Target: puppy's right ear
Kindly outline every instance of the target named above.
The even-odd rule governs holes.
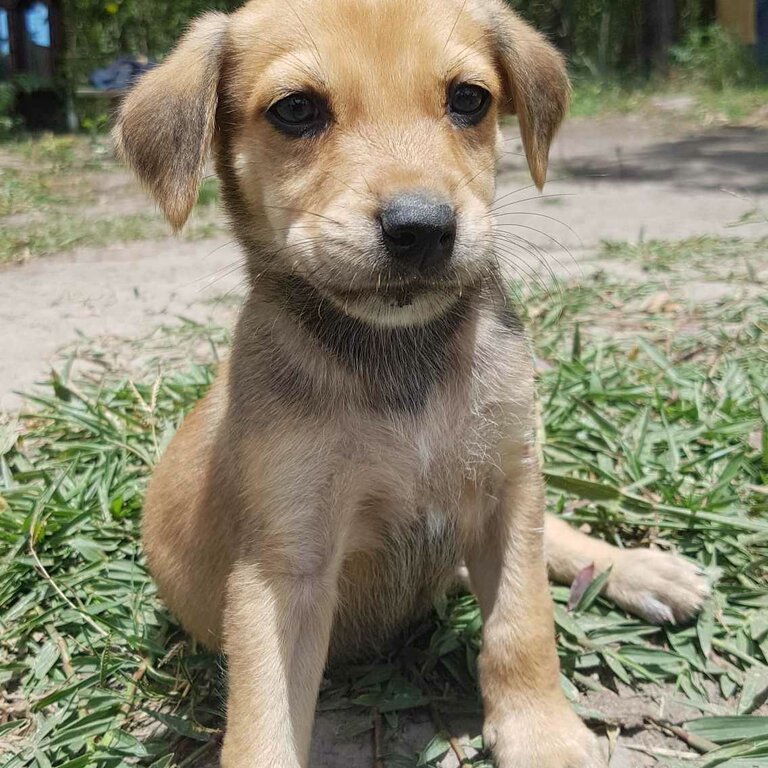
[[[539,190],[543,187],[546,177],[551,142],[566,113],[571,89],[563,57],[549,42],[516,14],[506,0],[482,0],[482,6],[488,15],[491,38],[505,83],[506,110],[518,115],[523,145],[532,177]]]
[[[209,153],[214,133],[219,75],[228,17],[219,13],[208,13],[195,20],[176,47],[159,66],[142,76],[123,101],[113,133],[118,152],[149,190],[176,232],[182,227],[196,201],[205,163]]]

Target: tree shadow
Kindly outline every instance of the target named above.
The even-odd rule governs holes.
[[[635,151],[624,152],[620,146],[614,148],[614,159],[606,160],[611,148],[597,155],[586,155],[564,160],[562,166],[570,176],[592,181],[668,183],[681,189],[711,190],[732,189],[751,194],[768,193],[768,130],[748,127],[727,127],[659,142]]]

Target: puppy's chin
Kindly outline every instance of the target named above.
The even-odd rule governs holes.
[[[340,310],[348,316],[370,325],[385,327],[403,327],[423,325],[446,313],[460,298],[459,290],[454,291],[421,289],[416,291],[404,291],[398,294],[360,293],[341,295],[329,294],[328,298]]]

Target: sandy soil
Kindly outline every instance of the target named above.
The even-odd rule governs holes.
[[[707,234],[753,237],[768,235],[767,223],[732,228],[741,217],[758,207],[768,209],[768,130],[753,128],[722,128],[697,134],[676,135],[665,126],[641,118],[622,117],[597,120],[574,120],[567,124],[554,148],[550,181],[542,198],[538,200],[524,169],[516,133],[508,130],[498,194],[499,220],[541,247],[508,269],[527,275],[536,270],[587,277],[594,268],[595,251],[603,240],[672,239]],[[187,243],[173,238],[82,249],[0,270],[0,411],[17,409],[22,401],[15,391],[27,391],[46,376],[63,349],[73,350],[81,339],[119,339],[141,336],[181,315],[202,322],[230,322],[234,312],[232,297],[242,294],[241,256],[228,237]],[[87,178],[114,190],[128,183],[122,174]],[[613,264],[628,279],[643,279],[634,265]],[[127,203],[133,212],[141,206],[139,190]],[[107,197],[107,188],[96,195],[96,210]],[[692,274],[691,296],[696,296],[696,280]]]
[[[523,167],[518,137],[508,130],[498,194],[500,219],[541,246],[541,256],[512,268],[586,279],[597,269],[610,269],[631,282],[645,279],[637,265],[613,260],[608,264],[595,259],[603,240],[673,239],[710,234],[754,238],[768,236],[768,223],[733,226],[754,209],[768,210],[768,128],[728,128],[683,135],[639,118],[622,117],[598,120],[571,120],[554,146],[552,170],[545,198],[537,198]],[[184,243],[173,238],[74,251],[70,254],[35,260],[0,271],[0,411],[17,409],[22,401],[15,391],[30,389],[68,359],[80,359],[82,349],[90,349],[87,364],[94,364],[93,348],[101,350],[98,363],[125,369],[149,364],[163,366],[182,357],[210,356],[210,348],[181,344],[166,355],[156,348],[150,358],[137,355],[134,340],[152,333],[160,325],[183,325],[182,317],[202,323],[231,324],[244,289],[240,255],[227,236],[218,239]],[[679,751],[682,744],[643,727],[643,715],[683,718],[670,691],[656,689],[642,693],[603,694],[585,699],[584,705],[612,714],[625,731],[612,760],[613,768],[641,768],[655,764],[653,758],[626,748],[650,744]],[[318,718],[312,765],[323,768],[373,764],[369,737],[344,737],[343,717],[325,713]],[[691,300],[727,295],[732,289],[726,279],[715,286],[692,273],[687,290]],[[422,746],[434,732],[430,722],[408,722],[398,737],[401,746]],[[109,184],[124,185],[126,178],[114,178]],[[455,733],[463,733],[464,724],[455,723]]]

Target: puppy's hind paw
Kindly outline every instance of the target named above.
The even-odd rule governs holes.
[[[605,589],[605,595],[623,609],[653,624],[676,623],[686,622],[698,614],[711,591],[710,581],[705,573],[695,564],[681,557],[655,550],[643,549],[621,550],[615,561]]]

